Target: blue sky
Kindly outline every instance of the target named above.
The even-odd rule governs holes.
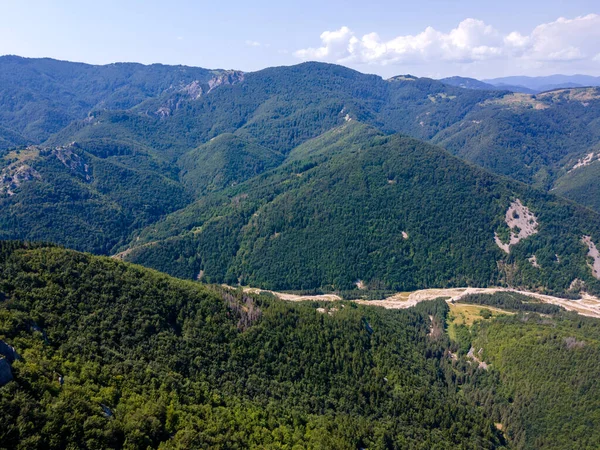
[[[600,5],[597,1],[470,1],[413,0],[409,1],[324,1],[308,0],[297,2],[254,0],[200,1],[174,0],[119,1],[107,0],[92,2],[65,0],[0,0],[0,54],[15,54],[32,57],[42,56],[100,64],[121,61],[191,65],[212,68],[232,68],[250,71],[270,66],[294,64],[306,60],[319,60],[344,64],[362,71],[388,76],[405,73],[437,77],[458,75],[482,78],[511,75],[546,75],[555,73],[600,75]]]

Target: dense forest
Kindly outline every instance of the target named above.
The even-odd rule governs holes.
[[[599,222],[595,214],[522,185],[493,175],[461,161],[441,149],[401,135],[388,136],[370,127],[352,121],[294,149],[281,166],[228,190],[209,195],[147,228],[135,238],[127,259],[184,278],[200,277],[208,282],[249,285],[278,290],[309,289],[343,290],[354,288],[358,279],[373,290],[386,289],[400,291],[428,287],[501,284],[544,289],[548,292],[566,292],[575,279],[583,280],[592,293],[598,288],[598,280],[592,276],[587,257],[587,249],[581,241],[582,235],[600,235],[597,229]],[[539,232],[511,247],[508,255],[494,242],[494,233],[509,235],[505,219],[506,210],[515,198],[525,202],[539,220]],[[530,261],[533,254],[537,259],[537,268]]]
[[[12,364],[13,380],[0,388],[0,440],[2,448],[294,448],[518,448],[598,448],[600,437],[596,426],[600,395],[597,391],[600,322],[564,312],[547,312],[543,317],[531,311],[479,321],[454,343],[444,331],[449,306],[442,300],[421,303],[407,311],[357,305],[350,301],[322,304],[315,302],[293,303],[180,280],[127,263],[56,248],[4,241],[0,246],[0,340],[14,347],[19,356]],[[489,366],[482,370],[460,348],[472,346]]]
[[[0,306],[0,339],[15,347],[21,358],[13,363],[14,380],[0,389],[0,440],[2,447],[23,448],[147,448],[245,448],[249,447],[290,448],[296,445],[317,448],[501,448],[504,440],[484,411],[462,398],[445,357],[448,338],[428,336],[431,319],[442,323],[448,307],[442,302],[427,303],[409,311],[389,311],[346,303],[336,304],[329,315],[318,312],[314,303],[293,304],[173,279],[159,273],[106,258],[94,257],[57,248],[36,248],[8,243],[1,245],[0,289],[5,300]]]
[[[386,80],[336,65],[313,63],[267,69],[251,73],[174,66],[127,64],[100,66],[10,56],[0,58],[0,106],[0,236],[5,239],[50,240],[75,249],[109,255],[124,250],[142,229],[206,196],[260,175],[283,164],[297,147],[351,120],[366,123],[386,133],[400,132],[445,146],[452,153],[498,173],[556,192],[596,210],[594,167],[572,168],[598,145],[599,96],[596,88],[567,89],[531,95],[495,90],[466,89],[430,79],[403,75]],[[56,153],[68,147],[80,158],[79,165],[56,158]],[[82,166],[89,170],[82,179]]]

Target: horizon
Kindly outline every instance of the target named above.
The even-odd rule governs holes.
[[[520,78],[541,79],[555,77],[575,77],[579,76],[600,78],[600,74],[595,74],[575,73],[571,74],[565,73],[554,73],[547,75],[535,76],[520,74],[495,77],[481,78],[470,77],[465,75],[449,75],[444,77],[438,78],[427,76],[421,76],[414,73],[397,73],[388,77],[383,76],[377,73],[360,70],[344,64],[313,60],[302,61],[290,64],[284,64],[264,67],[256,70],[247,71],[233,67],[213,67],[183,64],[168,64],[160,62],[145,63],[136,61],[116,61],[99,64],[90,63],[85,61],[78,61],[56,58],[47,56],[41,57],[31,57],[14,54],[0,54],[0,58],[12,57],[29,60],[48,60],[65,63],[80,64],[99,67],[121,64],[135,64],[145,66],[149,66],[158,65],[174,67],[185,67],[212,70],[233,70],[245,73],[254,73],[271,68],[284,67],[292,67],[311,63],[340,66],[360,73],[366,75],[373,75],[378,76],[385,80],[397,76],[403,76],[407,75],[414,76],[418,78],[428,78],[438,80],[455,77],[472,79],[484,82],[489,81],[493,81],[497,79]]]
[[[356,0],[323,2],[307,0],[301,4],[274,4],[267,0],[258,0],[250,5],[239,0],[232,0],[225,9],[213,4],[200,5],[190,0],[175,0],[166,6],[157,0],[119,2],[112,0],[98,4],[82,4],[72,0],[62,0],[50,4],[43,0],[33,0],[26,3],[4,4],[0,18],[0,54],[11,54],[34,58],[48,57],[53,59],[99,65],[122,61],[155,64],[232,68],[250,73],[268,67],[287,66],[310,60],[339,64],[366,73],[372,73],[388,78],[402,72],[436,79],[453,76],[481,79],[512,76],[547,76],[553,74],[600,75],[600,14],[597,3],[590,0],[574,0],[566,4],[559,0],[524,2],[507,0],[501,4],[469,0],[457,5],[439,0],[423,0],[420,9],[406,8],[404,3],[383,0],[367,5]]]

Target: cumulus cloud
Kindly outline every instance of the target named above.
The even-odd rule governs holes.
[[[253,47],[257,47],[261,46],[261,43],[257,41],[250,40],[246,40],[245,43],[248,46]]]
[[[401,35],[386,41],[374,32],[359,37],[349,28],[344,26],[334,31],[325,31],[320,35],[321,43],[319,47],[300,49],[293,54],[302,60],[321,60],[348,64],[360,63],[386,65],[397,63],[421,63],[435,61],[466,63],[494,60],[513,60],[528,61],[534,64],[552,61],[600,60],[600,15],[591,14],[572,19],[560,18],[553,22],[538,25],[528,34],[524,35],[516,31],[504,34],[480,20],[469,18],[462,21],[453,29],[448,32],[440,31],[430,27],[415,35]]]

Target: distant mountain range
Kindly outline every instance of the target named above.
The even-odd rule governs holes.
[[[493,90],[507,90],[513,92],[533,94],[556,89],[600,86],[600,77],[584,75],[552,75],[550,76],[533,77],[523,76],[514,76],[480,80],[472,78],[454,76],[442,79],[440,81],[449,85],[470,89]]]

